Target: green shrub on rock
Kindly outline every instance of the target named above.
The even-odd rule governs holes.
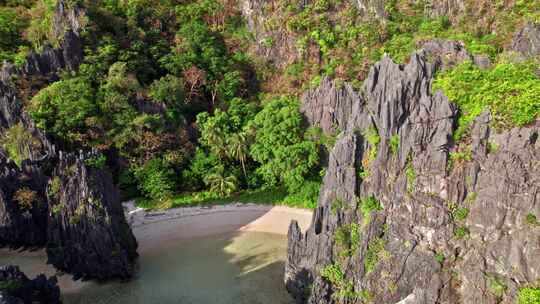
[[[537,65],[529,62],[521,63],[512,63],[502,62],[489,70],[482,70],[470,62],[465,62],[454,69],[443,72],[439,74],[433,84],[433,90],[442,90],[448,98],[459,106],[460,114],[458,122],[458,127],[454,138],[459,139],[468,133],[474,119],[484,111],[490,109],[494,125],[499,128],[507,128],[525,125],[535,120],[540,115],[540,79],[536,76]]]
[[[536,304],[540,303],[540,288],[531,287],[521,288],[518,294],[517,300],[517,304]]]

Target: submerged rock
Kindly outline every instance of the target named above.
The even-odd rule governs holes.
[[[114,186],[110,173],[102,169],[85,165],[84,159],[91,156],[82,156],[68,155],[62,156],[53,176],[49,182],[47,192],[50,208],[47,232],[47,248],[48,262],[57,268],[73,274],[75,278],[94,278],[98,279],[121,278],[125,279],[132,276],[135,266],[137,243],[125,218],[117,189]]]
[[[342,125],[346,126],[330,154],[328,167],[311,227],[303,235],[295,222],[290,226],[285,279],[287,288],[299,303],[355,303],[364,300],[374,303],[405,303],[414,304],[451,303],[512,303],[519,287],[540,279],[540,225],[531,221],[540,217],[539,195],[540,191],[540,123],[496,134],[490,130],[490,113],[485,113],[476,119],[469,147],[456,146],[452,139],[458,109],[441,92],[431,93],[431,82],[440,65],[440,58],[431,59],[427,52],[421,51],[413,55],[407,65],[396,65],[389,57],[385,57],[373,67],[364,85],[362,95],[352,95],[352,110]],[[328,88],[327,95],[339,99],[330,85],[323,85]],[[347,112],[348,104],[342,109],[333,109],[331,113]],[[344,104],[334,100],[324,104]]]
[[[60,298],[60,290],[58,286],[56,277],[47,278],[46,276],[42,274],[31,280],[16,266],[0,266],[0,304],[57,304],[61,303]]]

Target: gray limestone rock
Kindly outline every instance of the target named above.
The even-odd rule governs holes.
[[[471,157],[451,160],[450,155],[458,149],[452,139],[458,109],[440,92],[432,93],[431,85],[435,72],[441,67],[440,52],[423,51],[413,54],[406,65],[397,65],[387,56],[375,64],[364,84],[361,94],[336,90],[326,79],[319,89],[306,93],[309,122],[331,127],[335,121],[345,127],[330,154],[328,166],[311,226],[304,235],[294,222],[289,229],[289,249],[285,272],[286,286],[299,303],[358,303],[361,299],[377,303],[431,304],[436,303],[512,303],[520,286],[537,281],[540,277],[538,258],[540,254],[540,227],[525,223],[528,213],[540,219],[538,200],[540,180],[539,124],[495,134],[490,127],[490,115],[488,111],[476,118],[467,152]],[[339,282],[323,277],[320,272],[329,265],[338,265],[344,275]],[[505,287],[503,295],[489,290],[494,279]],[[367,208],[370,196],[380,203],[380,208]],[[467,53],[451,51],[456,61],[467,58]],[[351,244],[353,230],[358,231],[360,236]],[[343,244],[343,235],[349,235],[349,243]]]
[[[125,218],[118,191],[113,184],[111,175],[103,169],[87,166],[84,161],[96,155],[61,155],[59,163],[48,185],[47,192],[48,201],[50,206],[47,229],[47,248],[48,262],[57,268],[73,274],[75,278],[92,278],[101,279],[120,278],[125,279],[131,277],[134,271],[137,254],[137,243]]]

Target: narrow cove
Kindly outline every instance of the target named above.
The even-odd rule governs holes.
[[[90,281],[82,282],[72,282],[68,273],[59,278],[63,301],[67,304],[104,303],[122,304],[127,303],[242,303],[266,303],[286,304],[292,302],[283,285],[283,268],[286,251],[286,236],[260,232],[237,232],[208,237],[180,240],[163,248],[145,251],[139,258],[139,269],[135,278],[128,282],[110,282],[102,284]],[[48,274],[54,274],[54,268],[45,266],[46,258],[44,252],[38,252],[26,254],[12,251],[3,251],[0,258],[0,264],[18,264],[30,277],[44,271]]]

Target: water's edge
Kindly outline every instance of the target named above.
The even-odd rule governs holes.
[[[156,303],[194,303],[203,304],[207,303],[270,304],[292,303],[292,299],[285,290],[282,279],[286,250],[286,236],[262,232],[244,231],[167,242],[161,246],[146,250],[139,257],[139,269],[135,278],[128,282],[110,282],[103,284],[89,281],[85,282],[74,282],[69,275],[59,276],[59,284],[62,290],[62,300],[67,304],[100,303],[143,303],[147,304]],[[16,264],[31,277],[43,272],[49,275],[55,274],[55,270],[46,264],[46,257],[43,251],[25,252],[2,250],[0,254],[0,264]]]

